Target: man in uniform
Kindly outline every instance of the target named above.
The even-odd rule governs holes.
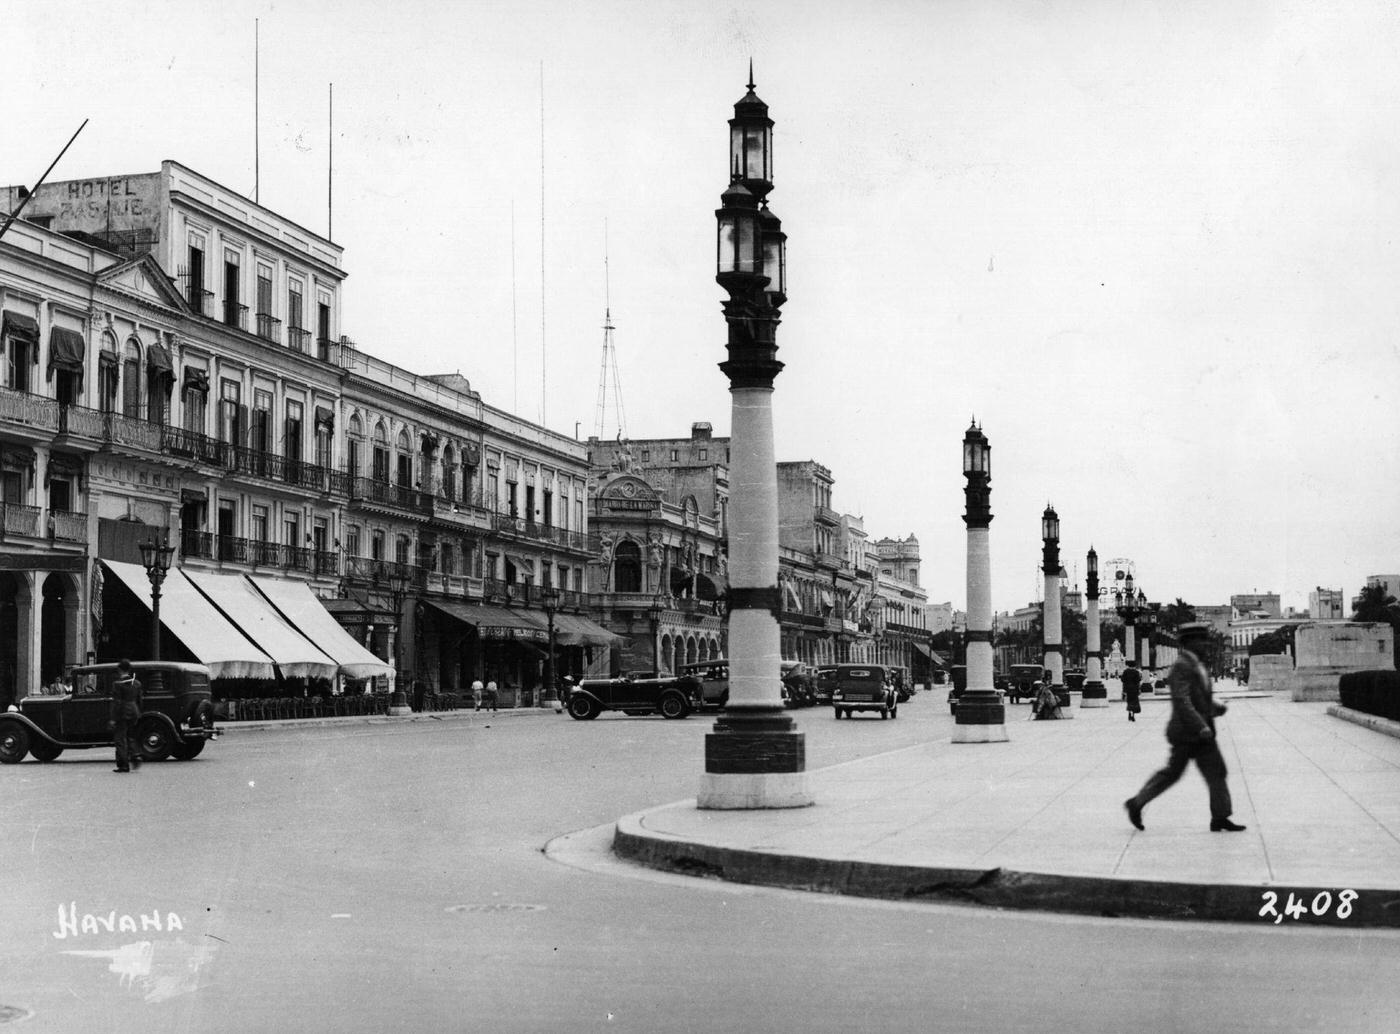
[[[112,685],[109,726],[113,733],[116,755],[116,772],[127,772],[134,768],[139,768],[141,761],[140,746],[136,728],[142,706],[142,684],[136,679],[130,660],[123,659],[118,662],[118,676]]]
[[[1208,785],[1211,814],[1210,831],[1243,831],[1246,827],[1231,821],[1232,803],[1226,779],[1227,769],[1215,737],[1215,718],[1225,713],[1226,705],[1214,701],[1210,676],[1201,660],[1210,642],[1207,623],[1193,622],[1182,625],[1178,632],[1181,649],[1168,677],[1171,694],[1172,714],[1165,731],[1171,748],[1167,765],[1152,775],[1136,795],[1124,802],[1130,821],[1139,830],[1143,830],[1142,809],[1177,781],[1193,759]]]

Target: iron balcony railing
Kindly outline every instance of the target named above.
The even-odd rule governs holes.
[[[289,326],[287,330],[287,345],[291,350],[305,353],[308,348],[308,342],[311,336],[310,331],[298,326]]]
[[[60,406],[58,433],[155,452],[162,451],[163,428],[161,424],[112,412],[105,412],[74,405]]]
[[[0,526],[5,536],[39,537],[41,509],[37,507],[14,503],[0,503]]]
[[[317,337],[316,342],[316,354],[318,358],[324,361],[330,361],[332,357],[332,349],[338,342],[333,339],[325,337]]]
[[[222,536],[209,532],[192,529],[181,529],[181,555],[189,558],[206,559],[258,567],[267,567],[333,576],[341,573],[338,553],[233,536]]]
[[[492,517],[492,529],[497,532],[535,541],[550,543],[581,551],[588,551],[596,547],[596,537],[583,533],[532,521],[502,513],[494,513]]]
[[[49,533],[52,540],[64,542],[86,542],[88,537],[88,517],[86,513],[51,509],[49,516]]]
[[[161,451],[169,454],[198,460],[213,465],[229,465],[231,446],[201,433],[181,428],[167,426],[162,428],[161,443]]]
[[[248,306],[226,298],[223,305],[223,322],[230,327],[247,330],[247,320]]]
[[[390,588],[394,575],[402,575],[407,577],[407,585],[410,591],[424,591],[429,583],[430,572],[425,568],[415,565],[362,557],[345,556],[343,576],[354,581],[368,583],[382,589]]]
[[[281,320],[267,313],[259,312],[256,316],[256,332],[257,336],[269,341],[277,341]]]
[[[367,502],[431,516],[434,506],[434,498],[431,493],[425,492],[408,485],[395,484],[377,479],[351,476],[349,494],[351,501]]]
[[[0,422],[24,425],[51,432],[57,431],[59,419],[57,400],[9,388],[0,388]]]

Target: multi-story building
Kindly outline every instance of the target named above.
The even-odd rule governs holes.
[[[129,613],[112,572],[138,561],[141,541],[172,535],[178,570],[199,577],[253,573],[306,586],[355,638],[402,673],[447,692],[480,675],[528,693],[541,680],[541,643],[554,623],[563,655],[577,665],[585,651],[606,646],[612,638],[586,618],[585,568],[593,552],[586,525],[587,463],[582,445],[487,405],[461,376],[420,376],[361,351],[340,331],[341,247],[173,161],[155,173],[45,184],[0,243],[0,283],[7,368],[0,405],[6,556],[21,556],[0,579],[0,640],[19,645],[9,685],[32,686],[63,663],[132,649],[114,615]]]
[[[1341,620],[1345,618],[1344,607],[1344,595],[1342,589],[1325,589],[1319,586],[1309,593],[1308,617],[1313,620]]]
[[[1277,593],[1257,593],[1235,594],[1230,597],[1230,605],[1233,610],[1241,614],[1258,611],[1272,617],[1282,617],[1280,597]]]
[[[862,660],[905,665],[916,673],[926,668],[929,633],[922,609],[927,596],[918,585],[918,541],[889,545],[889,562],[900,565],[882,590],[876,573],[883,556],[879,543],[870,543],[861,518],[840,514],[832,505],[833,478],[829,469],[811,460],[778,463],[780,628],[783,657],[818,664]],[[659,516],[670,507],[691,506],[701,527],[694,553],[703,562],[713,554],[713,589],[722,596],[728,581],[723,577],[727,528],[729,439],[713,437],[710,423],[696,422],[689,437],[617,441],[589,438],[588,451],[594,478],[594,531],[605,540],[610,533],[616,543],[635,542],[643,559],[652,555],[638,534],[637,521],[612,512],[603,501],[605,491],[614,495],[622,474],[634,476],[633,492],[654,500]],[[707,658],[717,642],[722,650],[722,620],[713,628],[703,597],[682,613],[670,607],[674,592],[637,599],[616,597],[619,563],[615,545],[611,555],[605,551],[592,579],[594,593],[614,596],[606,625],[635,646],[628,654],[637,662],[649,655],[655,659],[635,666],[671,668],[667,662]],[[659,517],[643,533],[662,537],[655,571],[676,570],[674,547]]]

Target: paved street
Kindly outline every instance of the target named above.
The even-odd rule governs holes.
[[[608,715],[586,724],[550,714],[505,714],[231,732],[194,762],[147,765],[135,776],[112,776],[109,757],[79,754],[2,769],[5,895],[0,907],[0,1006],[32,1012],[25,1029],[62,1031],[793,1030],[1387,1030],[1400,999],[1393,980],[1400,938],[1389,932],[1212,925],[1068,917],[930,904],[898,904],[734,885],[651,872],[617,862],[607,848],[616,818],[695,794],[708,718],[678,722]],[[899,720],[834,722],[826,710],[799,712],[813,769],[946,737],[950,721],[940,693],[902,706]]]

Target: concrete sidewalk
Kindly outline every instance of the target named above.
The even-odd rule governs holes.
[[[1177,785],[1145,809],[1143,833],[1132,828],[1122,804],[1167,757],[1164,727],[1171,708],[1149,704],[1132,724],[1120,704],[1074,712],[1074,721],[1026,722],[1027,708],[1008,706],[1008,744],[953,744],[951,717],[926,744],[810,773],[816,802],[811,808],[762,811],[700,811],[692,799],[626,817],[617,824],[616,853],[658,868],[768,885],[905,900],[957,900],[1011,908],[1036,908],[1095,914],[1400,928],[1400,740],[1328,714],[1328,705],[1223,693],[1231,711],[1217,723],[1237,820],[1249,827],[1244,833],[1210,833],[1206,788],[1194,765]]]

